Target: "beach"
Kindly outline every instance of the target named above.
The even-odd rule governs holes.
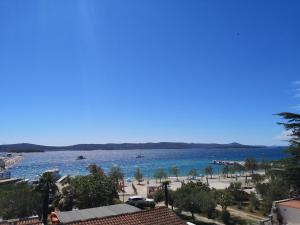
[[[199,181],[203,183],[208,183],[209,187],[219,190],[225,189],[233,182],[241,182],[243,187],[247,186],[248,188],[244,190],[249,193],[254,190],[254,188],[250,188],[251,186],[245,183],[245,176],[238,175],[226,178],[222,175],[213,175],[211,179],[210,176],[206,180],[206,176],[202,177],[196,177],[195,179],[191,179],[186,176],[181,176],[177,178],[175,177],[169,177],[166,179],[162,179],[162,181],[169,181],[169,189],[174,191],[181,187],[183,181],[184,183],[191,182],[195,182]],[[140,184],[135,180],[129,181],[125,181],[124,196],[124,201],[127,201],[130,196],[134,196],[136,195],[141,196],[146,198],[148,194],[148,188],[157,188],[161,187],[162,183],[155,179],[151,178],[145,178]],[[119,196],[120,200],[123,201],[123,193],[120,191]],[[134,188],[133,190],[132,183],[136,187],[137,193],[134,193]],[[247,174],[248,180],[250,175],[251,174]],[[260,170],[258,173],[263,174]]]

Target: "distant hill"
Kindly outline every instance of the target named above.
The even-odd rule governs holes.
[[[66,146],[48,146],[40,145],[25,143],[4,145],[0,145],[0,152],[30,152],[51,151],[74,150],[123,150],[144,149],[180,149],[203,148],[220,148],[224,149],[229,148],[256,148],[267,147],[265,146],[258,146],[244,145],[236,142],[227,144],[220,144],[212,143],[208,144],[202,143],[194,143],[172,142],[160,142],[156,143],[124,143],[116,144],[112,143],[104,144],[81,144]]]

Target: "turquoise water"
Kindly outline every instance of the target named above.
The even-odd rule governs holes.
[[[84,151],[61,151],[55,152],[29,153],[23,154],[24,159],[13,167],[9,169],[13,177],[35,179],[47,169],[59,168],[61,175],[82,175],[88,173],[87,168],[89,164],[94,163],[100,166],[107,172],[111,166],[116,165],[122,168],[126,177],[132,177],[136,167],[140,167],[144,175],[151,178],[156,168],[162,168],[169,171],[171,166],[176,165],[180,170],[182,175],[186,175],[191,168],[197,168],[199,173],[203,173],[203,169],[213,160],[243,160],[248,157],[254,157],[258,159],[276,160],[286,156],[282,148],[276,147],[267,147],[269,148],[229,149],[178,149],[124,150],[106,150]],[[75,160],[80,155],[86,156],[86,160]],[[139,154],[143,154],[144,158],[138,159],[135,157]],[[214,166],[215,173],[218,171],[218,166]]]

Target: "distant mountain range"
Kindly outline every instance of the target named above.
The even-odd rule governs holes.
[[[116,144],[112,143],[104,144],[81,144],[66,146],[48,146],[25,143],[13,144],[4,145],[0,145],[0,152],[36,152],[51,151],[74,150],[123,150],[144,149],[180,149],[203,148],[220,148],[224,149],[231,148],[261,148],[267,146],[255,145],[244,145],[236,142],[227,144],[221,144],[211,143],[207,144],[203,143],[194,143],[172,142],[160,142],[156,143],[124,143]]]

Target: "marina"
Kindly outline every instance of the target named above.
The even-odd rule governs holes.
[[[6,156],[1,156],[0,159],[0,185],[8,184],[13,183],[19,182],[23,180],[24,179],[18,178],[13,178],[11,177],[11,173],[9,170],[9,169],[18,163],[23,159],[23,156],[21,155],[14,155],[10,153],[7,153]]]
[[[19,162],[23,159],[23,156],[21,155],[14,155],[10,153],[9,153],[5,156],[0,157],[0,168],[7,169],[13,166]]]

